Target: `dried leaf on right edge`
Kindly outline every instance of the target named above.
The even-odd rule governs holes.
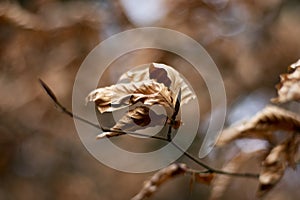
[[[300,99],[300,58],[296,63],[292,64],[289,68],[291,72],[287,74],[284,74],[280,75],[280,83],[276,85],[276,88],[278,92],[278,97],[271,99],[272,102],[277,103],[283,103],[291,101],[299,101]]]
[[[238,172],[241,167],[244,163],[249,161],[249,159],[254,159],[261,160],[265,155],[265,151],[261,150],[249,153],[240,153],[233,158],[227,163],[224,166],[221,170],[223,171],[230,172]],[[213,200],[221,199],[229,185],[233,177],[225,175],[217,174],[214,179],[212,183],[212,188],[211,195],[210,199]]]
[[[272,131],[281,130],[292,132],[299,131],[300,129],[300,116],[294,113],[278,107],[274,106],[268,106],[258,113],[252,118],[246,122],[242,124],[236,126],[230,127],[224,130],[218,139],[217,145],[221,146],[235,140],[235,139],[246,138],[264,139],[272,143],[273,138],[271,133]]]
[[[296,154],[298,150],[300,141],[300,137],[297,133],[293,134],[294,135],[282,143],[274,147],[266,158],[263,162],[262,165],[262,169],[260,173],[259,180],[260,183],[259,188],[257,192],[257,196],[260,197],[264,196],[264,195],[268,192],[280,181],[283,176],[285,171],[288,166],[294,168],[295,166],[295,160]]]
[[[97,136],[97,139],[100,139],[104,137],[112,137],[121,135],[126,134],[126,131],[134,131],[145,128],[146,126],[149,127],[159,126],[159,125],[163,126],[166,122],[166,116],[162,114],[157,114],[152,110],[149,108],[145,106],[138,106],[128,111],[111,129],[111,130],[115,130],[115,132],[106,132],[102,133]]]

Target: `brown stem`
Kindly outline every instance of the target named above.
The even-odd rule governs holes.
[[[66,114],[72,118],[78,119],[79,120],[96,128],[101,129],[101,127],[97,124],[91,122],[81,117],[74,114],[65,107],[59,102],[57,98],[53,92],[45,82],[40,79],[39,80],[39,81],[41,85],[48,95],[51,98],[55,105],[58,110],[63,113]]]
[[[259,174],[245,173],[240,173],[228,172],[216,169],[213,168],[202,162],[197,158],[195,157],[191,154],[183,150],[182,148],[172,141],[171,142],[172,144],[186,156],[192,160],[199,165],[208,170],[208,172],[213,173],[226,175],[233,176],[243,177],[254,178],[258,178],[259,176]]]

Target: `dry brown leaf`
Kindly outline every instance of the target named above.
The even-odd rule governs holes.
[[[259,188],[257,192],[257,196],[261,197],[264,195],[274,187],[280,180],[283,177],[285,169],[289,166],[290,167],[295,168],[296,160],[296,154],[298,150],[300,141],[299,136],[296,132],[294,135],[282,143],[274,147],[264,161],[262,165],[263,165],[262,169],[260,173],[259,180],[260,183]]]
[[[215,176],[215,174],[213,173],[198,173],[194,175],[194,178],[197,183],[206,184],[206,185],[210,185]]]
[[[261,150],[249,153],[240,153],[233,158],[227,163],[223,166],[222,171],[231,172],[238,172],[238,171],[245,162],[250,161],[248,160],[254,158],[260,161],[261,157],[265,154],[265,151]],[[211,195],[210,199],[213,200],[220,199],[224,194],[229,185],[232,178],[232,176],[228,176],[219,174],[218,173],[212,183],[212,188]]]
[[[153,126],[164,125],[166,122],[166,116],[162,114],[160,115],[157,114],[146,106],[138,106],[131,110],[130,110],[117,122],[115,126],[113,126],[112,130],[121,131],[123,132],[105,132],[97,136],[97,139],[100,139],[104,137],[112,137],[121,135],[126,134],[126,131],[135,131],[141,129],[146,127],[144,126],[155,127]]]
[[[158,83],[153,80],[148,80],[141,82],[123,83],[110,86],[109,87],[99,88],[93,91],[87,96],[86,101],[93,101],[97,106],[100,113],[109,112],[115,111],[120,109],[134,104],[141,101],[144,105],[148,105],[150,106],[155,104],[159,104],[163,106],[172,112],[175,106],[174,95],[164,84]]]
[[[228,128],[224,130],[217,141],[217,145],[223,145],[228,143],[236,139],[245,138],[252,138],[263,139],[268,140],[271,144],[273,139],[272,134],[270,134],[270,131],[282,130],[286,131],[290,131],[292,132],[300,130],[300,117],[296,114],[281,108],[274,106],[268,106],[258,113],[251,119],[243,124]]]
[[[164,64],[152,63],[149,67],[145,68],[140,68],[131,70],[122,75],[119,80],[120,81],[138,82],[147,80],[151,79],[156,80],[158,83],[162,83],[171,90],[174,94],[178,93],[179,89],[181,89],[181,104],[185,104],[189,102],[191,100],[196,98],[195,94],[192,92],[187,84],[181,76],[176,70],[171,67]]]
[[[292,64],[289,68],[290,73],[280,75],[280,79],[281,79],[280,83],[276,85],[276,88],[278,92],[278,97],[276,98],[271,99],[272,102],[277,103],[283,103],[291,101],[299,101],[300,99],[300,58],[296,63]]]
[[[274,187],[282,177],[286,168],[286,154],[285,149],[286,151],[286,145],[279,145],[272,149],[272,150],[263,163],[263,167],[260,173],[259,180],[260,183],[259,188],[257,192],[257,196],[261,197]]]
[[[188,169],[186,165],[182,163],[177,163],[179,164],[172,164],[169,166],[159,171],[152,176],[149,180],[145,181],[143,188],[142,188],[138,194],[134,196],[131,200],[141,200],[152,195],[152,194],[156,192],[160,185],[167,181],[168,180],[175,177],[176,176],[182,174],[184,174]]]

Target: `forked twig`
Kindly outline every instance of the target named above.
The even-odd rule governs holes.
[[[162,141],[169,142],[186,156],[200,166],[206,169],[205,171],[198,171],[196,170],[192,172],[197,173],[213,173],[239,177],[254,178],[258,178],[260,174],[244,173],[238,173],[228,172],[212,168],[195,157],[191,154],[182,149],[182,148],[171,140],[169,130],[167,138],[162,137],[158,136],[150,136],[145,134],[133,132],[124,131],[120,130],[110,130],[112,129],[102,127],[87,120],[75,114],[74,114],[59,102],[57,98],[53,92],[45,82],[40,79],[39,80],[40,84],[52,100],[59,111],[66,114],[72,118],[74,118],[105,132],[115,132],[120,133],[145,137],[155,139]],[[178,111],[173,115],[176,116],[178,112]]]

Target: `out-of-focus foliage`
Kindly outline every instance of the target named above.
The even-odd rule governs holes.
[[[267,107],[250,120],[238,126],[229,128],[223,131],[218,141],[218,145],[222,146],[227,143],[237,140],[237,139],[248,138],[266,140],[268,144],[267,147],[267,155],[263,158],[262,166],[259,177],[259,188],[256,194],[260,197],[266,195],[282,178],[287,167],[291,167],[295,169],[298,161],[299,163],[299,151],[298,153],[300,137],[298,132],[300,119],[299,115],[274,106]],[[232,167],[231,171],[237,171],[237,167],[243,163],[247,162],[248,155],[241,154],[235,162],[230,161],[227,165]],[[213,187],[216,188],[222,187],[222,191],[214,191],[213,195],[221,196],[225,187],[222,183],[222,181],[217,181],[218,185],[215,183]],[[274,133],[281,130],[286,132],[286,136],[281,136],[280,140]],[[262,150],[251,153],[255,156],[262,154]]]
[[[277,107],[273,106],[268,106],[251,119],[250,120],[239,125],[224,130],[219,138],[218,137],[217,145],[223,145],[233,141],[237,139],[246,138],[251,138],[262,139],[266,140],[272,144],[274,142],[274,138],[271,132],[281,130],[290,132],[294,132],[300,129],[300,119],[299,115]]]
[[[80,142],[71,119],[57,112],[38,84],[38,77],[43,78],[55,91],[65,105],[71,108],[71,93],[76,72],[86,55],[101,41],[115,33],[142,25],[137,25],[130,15],[134,12],[126,7],[126,1],[71,1],[46,0],[18,1],[9,0],[0,2],[0,180],[0,199],[16,200],[39,199],[128,199],[137,192],[141,184],[149,175],[135,175],[122,173],[106,167],[91,157]],[[255,100],[262,101],[272,91],[275,97],[274,85],[278,80],[278,75],[286,70],[284,66],[297,60],[300,53],[300,34],[299,17],[300,4],[296,1],[268,0],[264,1],[230,0],[204,0],[180,1],[161,0],[162,15],[158,20],[151,22],[151,26],[160,26],[174,29],[187,34],[202,44],[210,54],[218,66],[224,80],[229,105],[236,104],[240,114],[246,111],[252,111],[251,102],[245,105],[239,102],[254,90],[263,88],[266,92]],[[172,184],[167,184],[154,198],[159,199],[186,199],[189,195],[191,199],[207,199],[211,188],[195,185],[190,195],[188,185],[190,178],[177,178]],[[131,66],[152,62],[158,62],[177,67],[178,71],[184,71],[188,63],[174,54],[149,49],[133,53],[130,59],[125,58],[119,62]],[[299,196],[299,172],[286,171],[279,184],[267,195],[266,199],[284,199],[288,196],[293,199]],[[238,179],[232,181],[222,198],[253,199],[257,184]],[[189,80],[196,86],[195,91],[200,96],[201,116],[206,116],[210,113],[209,96],[204,82],[199,81],[199,77],[190,76]],[[220,166],[235,154],[239,145],[234,144],[229,153],[214,152],[206,159],[216,166]],[[106,86],[116,77],[108,76],[105,81]],[[276,166],[266,160],[265,169]],[[246,167],[251,170],[255,164],[249,162]],[[190,148],[197,153],[198,146]],[[181,160],[189,164],[185,159]],[[138,4],[135,9],[139,10]]]

